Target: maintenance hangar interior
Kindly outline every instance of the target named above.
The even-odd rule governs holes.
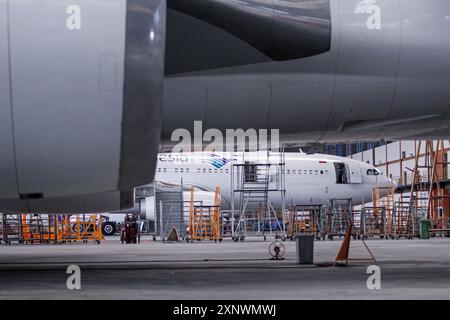
[[[421,299],[450,299],[450,259],[450,0],[107,0],[0,0],[0,299],[142,299],[176,301],[180,300]]]

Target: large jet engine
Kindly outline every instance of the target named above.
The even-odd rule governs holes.
[[[166,0],[28,0],[24,1],[0,0],[0,212],[82,212],[123,208],[133,205],[133,187],[148,183],[153,179],[160,136],[164,67]]]

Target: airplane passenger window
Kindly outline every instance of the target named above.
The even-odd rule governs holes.
[[[189,173],[190,169],[188,168],[186,168],[186,173]]]
[[[211,173],[212,173],[212,169],[208,169],[208,172]]]
[[[324,173],[323,169],[322,171],[321,169],[320,174],[323,175]]]
[[[203,173],[206,173],[206,169],[203,169]]]
[[[180,168],[180,172],[183,173],[184,171],[184,169],[182,168]]]
[[[158,172],[161,172],[161,168],[158,168]]]
[[[216,170],[218,169],[214,169],[214,172],[216,175],[218,171]]]
[[[316,170],[313,172],[317,175],[318,174],[318,170]]]
[[[226,169],[225,172],[228,173],[229,173],[229,169]]]
[[[304,170],[304,174],[307,174],[307,170]]]
[[[176,168],[174,169],[175,173],[178,173],[178,168]]]
[[[309,174],[313,174],[313,170],[309,170]]]
[[[328,169],[327,171],[326,169],[325,174],[327,174],[328,176],[329,172]]]
[[[287,170],[287,174],[290,174],[290,170]]]
[[[200,173],[201,173],[201,169],[199,168],[197,168],[197,172]]]
[[[220,169],[220,173],[222,174],[223,173],[223,169]]]
[[[296,174],[296,170],[294,170],[293,169],[292,174]]]
[[[167,169],[165,168],[163,168],[163,172],[167,172]]]

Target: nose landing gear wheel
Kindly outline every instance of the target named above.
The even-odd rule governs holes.
[[[113,236],[116,231],[115,225],[113,223],[109,222],[104,222],[103,225],[102,232],[103,230],[103,235],[108,236]]]

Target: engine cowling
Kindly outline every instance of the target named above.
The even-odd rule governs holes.
[[[281,61],[308,57],[329,51],[331,42],[331,19],[330,0],[315,0],[311,1],[297,0],[292,1],[250,0],[243,1],[235,0],[167,0],[170,9],[206,22],[230,33],[260,51],[271,59]]]
[[[164,68],[166,5],[164,0],[54,0],[48,1],[0,1],[0,139],[0,211],[59,212],[83,212],[125,208],[133,204],[133,188],[153,180],[160,137]]]

